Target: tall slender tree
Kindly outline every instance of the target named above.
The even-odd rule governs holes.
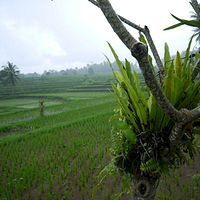
[[[0,78],[2,82],[4,85],[8,85],[12,87],[12,95],[14,94],[13,92],[13,88],[16,84],[18,80],[19,81],[20,80],[18,76],[19,76],[20,71],[19,71],[17,66],[10,62],[7,62],[7,64],[2,66],[3,70],[0,71]]]

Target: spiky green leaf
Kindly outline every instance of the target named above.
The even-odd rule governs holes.
[[[139,31],[139,41],[140,41],[145,44],[147,45],[146,39],[145,38],[143,34]]]
[[[116,96],[114,96],[117,102],[122,110],[123,114],[131,121],[134,127],[137,132],[140,132],[140,129],[138,127],[137,122],[138,124],[136,117],[134,116],[134,112],[131,111],[127,104],[127,103],[122,96],[120,91],[115,85],[112,81],[111,84]]]
[[[173,29],[185,24],[181,23],[178,23],[176,24],[171,26],[164,29],[164,31]]]
[[[175,77],[179,78],[180,79],[181,79],[182,71],[182,60],[179,52],[177,50],[177,53],[175,59]]]
[[[185,72],[188,61],[190,50],[191,44],[194,36],[192,36],[190,40],[186,51],[185,58],[183,65],[182,76],[182,78]]]
[[[200,21],[196,20],[187,20],[181,19],[172,14],[171,15],[177,20],[181,22],[179,23],[183,23],[182,24],[194,27],[196,27],[200,28]]]
[[[142,90],[141,91],[140,81],[138,76],[135,70],[133,71],[134,73],[134,80],[136,85],[137,93],[139,97],[140,101],[143,105],[143,107],[148,107],[146,100],[144,97],[144,94]]]
[[[134,83],[133,74],[132,74],[130,62],[126,59],[125,60],[126,71],[130,81],[131,85],[134,86]]]
[[[137,138],[135,134],[132,129],[132,127],[125,122],[123,121],[119,121],[119,127],[122,131],[122,133],[132,144],[136,144]]]
[[[165,88],[164,92],[166,96],[170,102],[173,102],[174,86],[174,65],[172,61],[171,64],[169,68],[168,69],[167,76],[165,77],[164,84]]]
[[[167,43],[165,43],[164,50],[165,48],[164,59],[165,71],[165,75],[167,75],[167,69],[168,69],[170,65],[171,55],[170,57],[169,47]]]
[[[115,58],[119,68],[120,73],[118,72],[114,72],[116,78],[119,83],[124,91],[126,95],[128,102],[130,102],[131,105],[133,109],[135,117],[139,119],[140,121],[140,123],[143,127],[143,129],[145,129],[144,126],[142,125],[147,125],[147,107],[143,106],[145,105],[142,101],[142,97],[139,96],[136,88],[133,83],[133,85],[132,85],[125,68],[124,67],[120,60],[119,60],[117,55],[111,45],[108,43]]]

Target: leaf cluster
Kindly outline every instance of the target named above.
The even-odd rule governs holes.
[[[20,80],[18,76],[20,72],[18,69],[19,68],[15,65],[13,65],[13,63],[8,62],[7,65],[2,66],[3,70],[0,71],[0,80],[3,84],[4,85],[8,85],[12,86],[16,85],[16,82]]]
[[[200,28],[200,21],[196,20],[187,20],[181,19],[172,14],[171,13],[172,17],[173,17],[180,22],[176,24],[166,28],[163,30],[168,30],[176,28],[182,25],[186,25],[194,27],[196,27]]]
[[[175,123],[163,112],[147,87],[148,99],[144,98],[144,92],[140,85],[140,81],[136,72],[131,70],[130,63],[125,59],[125,67],[121,62],[111,45],[109,43],[109,46],[115,58],[119,68],[119,72],[114,71],[108,58],[107,58],[118,84],[116,85],[111,82],[114,92],[113,96],[118,103],[119,108],[115,110],[114,118],[117,118],[117,125],[113,130],[111,136],[113,143],[113,148],[111,148],[111,152],[114,157],[115,162],[114,163],[122,172],[132,174],[153,172],[168,173],[170,168],[173,169],[186,161],[186,155],[181,151],[190,152],[190,156],[193,157],[195,153],[194,141],[195,135],[200,130],[188,127],[175,153],[169,163],[162,162],[162,157],[166,154],[169,149],[169,136]],[[188,58],[192,39],[191,37],[185,56],[185,60],[183,62],[179,52],[177,52],[175,59],[171,61],[171,58],[168,45],[165,42],[165,53],[164,57],[165,67],[165,75],[164,82],[162,86],[162,90],[172,105],[179,110],[183,108],[191,109],[197,106],[199,102],[200,93],[199,89],[200,85],[200,81],[193,81],[191,75],[193,66],[200,56],[197,52],[194,60]],[[140,32],[140,40],[145,40]]]

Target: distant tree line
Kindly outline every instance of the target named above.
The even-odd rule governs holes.
[[[24,74],[20,74],[21,77],[38,77],[42,76],[46,77],[51,76],[61,76],[72,75],[83,74],[92,75],[98,73],[112,73],[110,66],[108,62],[109,61],[104,61],[100,63],[92,63],[88,64],[82,68],[77,68],[77,66],[74,70],[73,68],[68,69],[59,71],[55,70],[45,70],[42,74],[36,73],[38,72]],[[140,71],[138,66],[135,64],[131,63],[132,67],[133,70]],[[118,69],[118,67],[116,62],[115,60],[112,64],[113,67],[116,72]]]

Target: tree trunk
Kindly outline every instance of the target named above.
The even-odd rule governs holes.
[[[131,200],[155,200],[155,199],[157,184],[158,179],[151,179],[140,176],[140,177],[135,178],[135,176],[132,180],[131,196]]]
[[[11,85],[12,91],[12,96],[14,96],[13,85]]]

